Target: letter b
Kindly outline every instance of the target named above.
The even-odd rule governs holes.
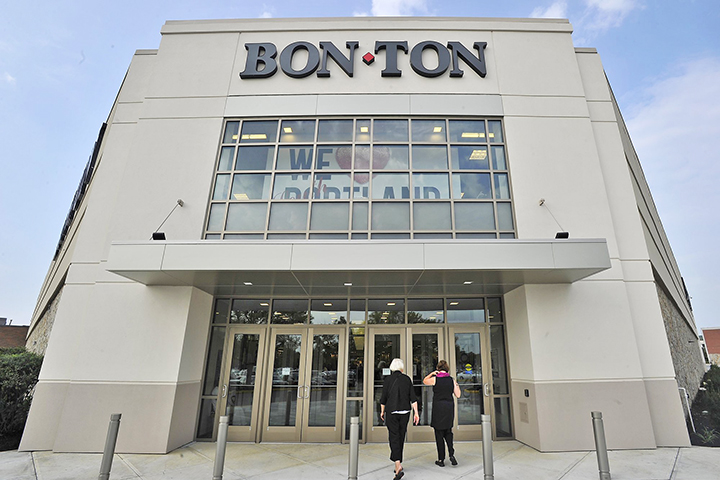
[[[263,78],[271,77],[277,70],[277,63],[275,60],[277,53],[277,49],[273,43],[246,43],[245,47],[248,52],[244,71],[239,74],[242,79]],[[264,66],[262,70],[259,69],[260,65]]]

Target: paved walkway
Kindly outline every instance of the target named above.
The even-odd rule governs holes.
[[[333,479],[340,480],[347,479],[349,445],[327,444],[251,444],[229,443],[226,455],[224,480],[254,479],[311,480]],[[720,480],[720,448],[693,447],[689,448],[661,448],[654,450],[609,451],[610,468],[613,480]],[[595,480],[599,478],[595,452],[540,453],[516,441],[494,442],[495,480]],[[212,480],[215,443],[193,443],[165,455],[117,454],[113,462],[111,480],[133,479],[156,480]],[[101,460],[101,454],[61,454],[46,452],[30,453],[10,451],[0,453],[0,480],[70,480],[97,479]],[[420,480],[483,479],[481,443],[475,442],[460,442],[455,446],[459,466],[436,467],[434,443],[408,444],[405,450],[405,480]],[[392,480],[393,464],[388,460],[389,448],[383,444],[360,445],[359,476],[361,480]]]

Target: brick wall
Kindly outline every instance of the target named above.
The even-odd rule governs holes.
[[[5,326],[0,326],[0,348],[11,347],[20,347],[25,346],[26,338],[29,326],[23,326],[7,325]]]

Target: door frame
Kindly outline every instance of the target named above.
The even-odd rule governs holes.
[[[406,326],[407,338],[407,355],[409,359],[413,359],[413,347],[412,342],[414,334],[438,334],[438,361],[442,359],[446,359],[446,341],[445,337],[446,329],[444,324],[410,324]],[[435,440],[434,430],[429,424],[415,426],[411,421],[408,430],[408,436],[407,441],[412,442],[426,442]],[[431,406],[423,405],[424,412],[421,413],[421,418],[425,412],[430,414],[429,418],[431,419]],[[435,370],[436,365],[433,365],[431,370],[427,372],[420,372],[421,378],[424,378],[431,371]],[[411,365],[408,370],[414,369],[416,365]],[[420,388],[431,388],[433,387],[424,386]],[[412,378],[412,374],[408,375]]]

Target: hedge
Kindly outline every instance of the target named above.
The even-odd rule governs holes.
[[[15,348],[0,348],[0,450],[16,449],[24,428],[32,399],[34,388],[37,382],[43,357],[28,351],[21,347]]]

